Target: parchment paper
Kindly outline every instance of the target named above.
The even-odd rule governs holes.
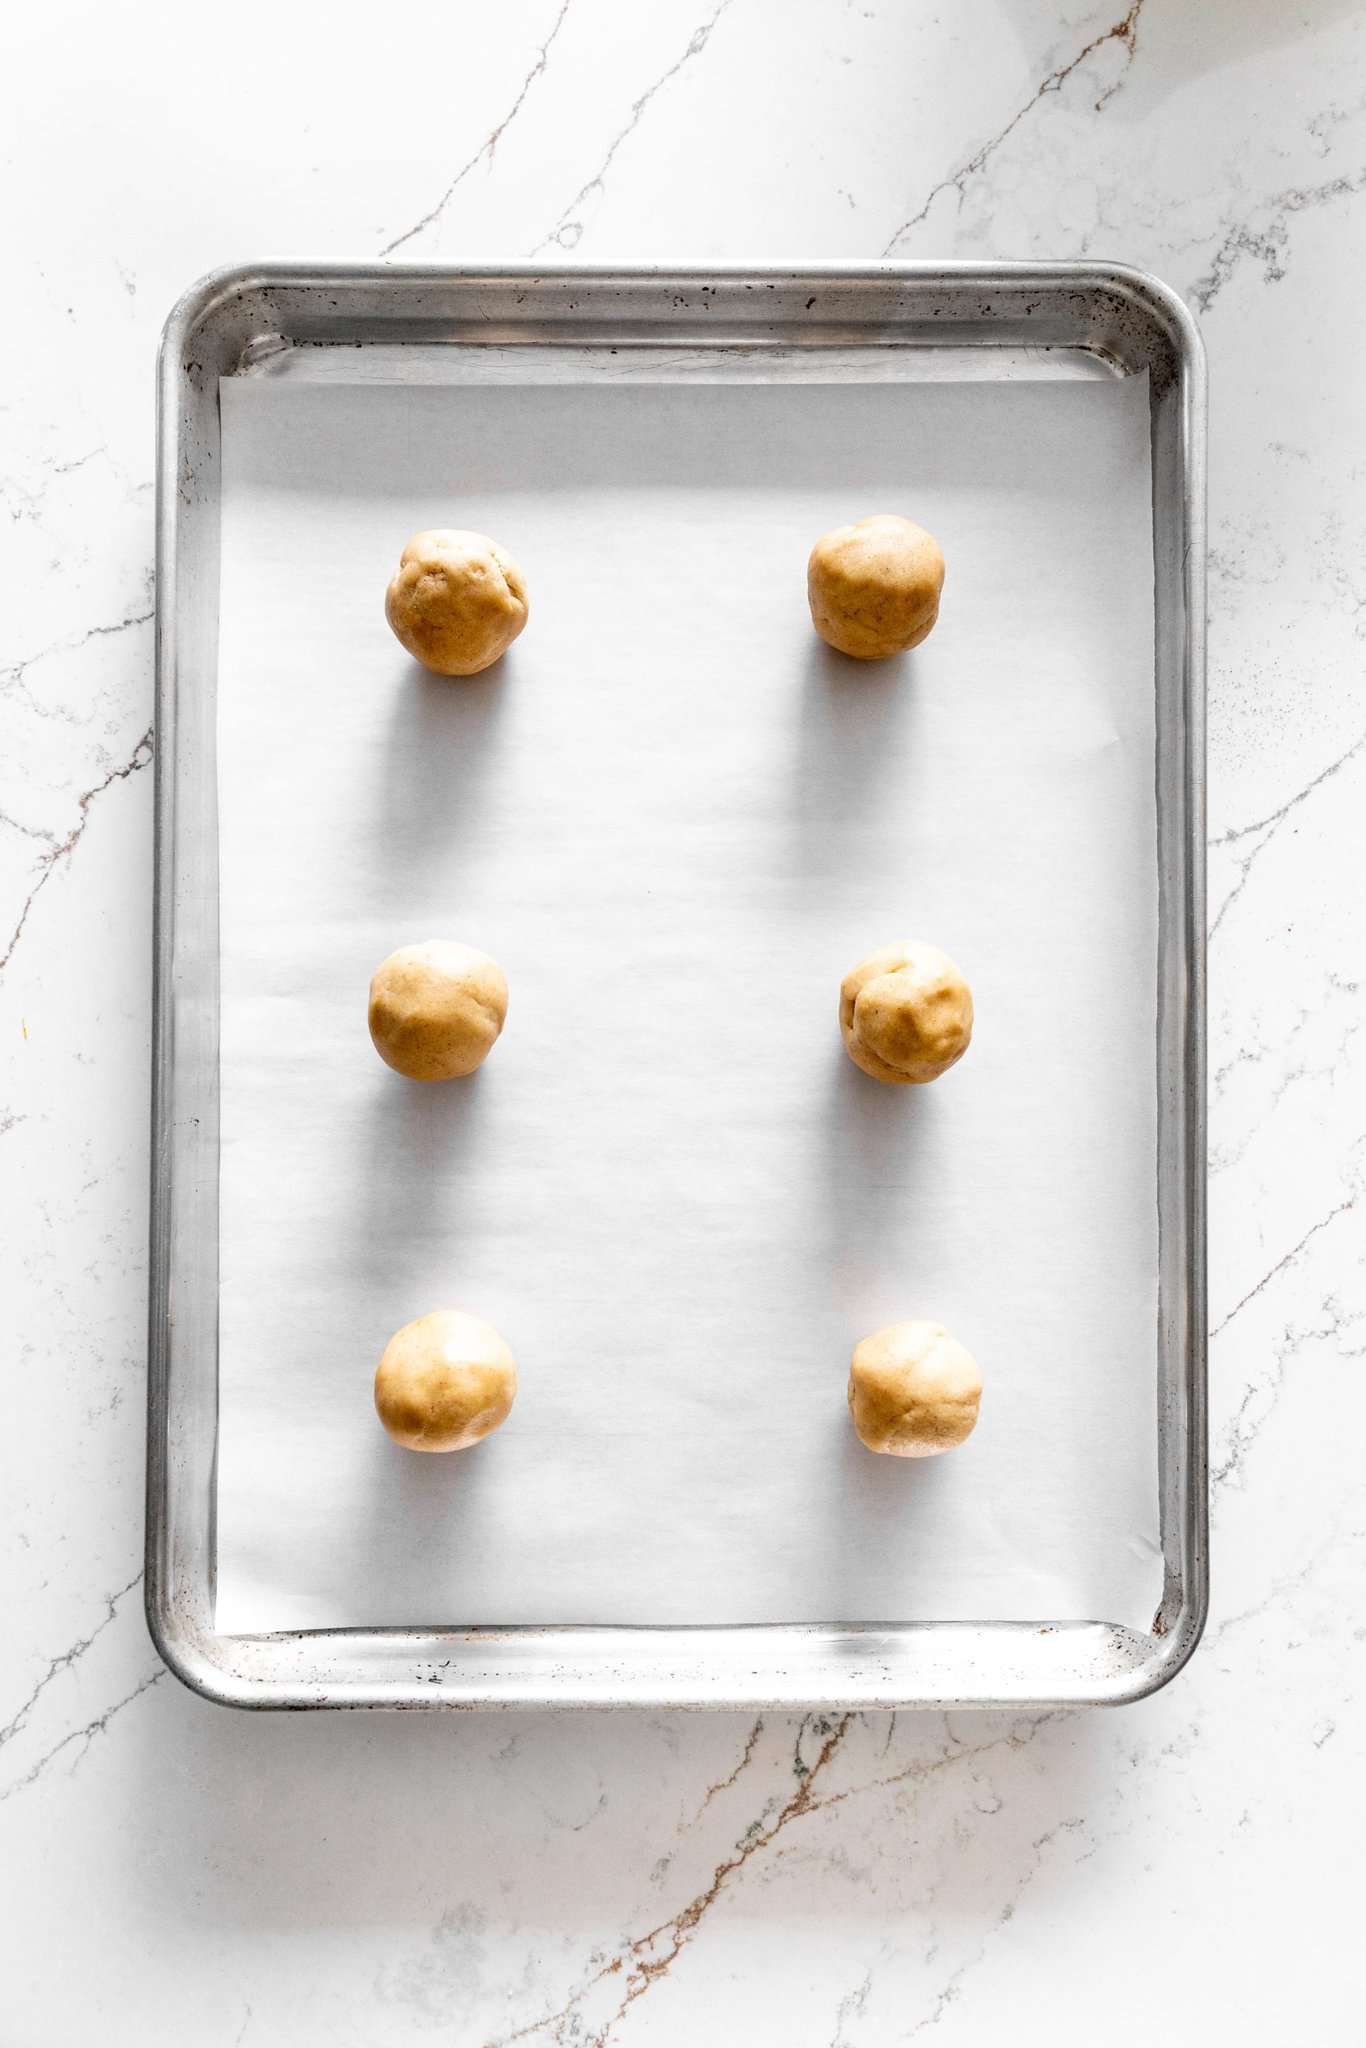
[[[283,375],[225,381],[220,685],[222,1156],[218,1627],[229,1630],[337,1624],[1091,1618],[1146,1625],[1157,1599],[1153,574],[1144,382],[525,388],[314,385]],[[875,509],[907,510],[941,537],[949,565],[940,627],[919,652],[881,667],[848,664],[816,642],[805,614],[805,555],[824,528]],[[382,591],[410,532],[443,523],[491,531],[522,560],[532,621],[503,664],[472,682],[433,680],[408,661],[384,625]],[[444,1304],[491,1319],[518,1356],[522,1391],[507,1427],[468,1455],[413,1456],[387,1441],[370,1407],[374,1363],[397,1325]],[[512,987],[506,1032],[478,1077],[439,1088],[403,1082],[372,1053],[364,1020],[369,973],[393,946],[448,935],[493,952]],[[846,1061],[835,1021],[840,976],[869,949],[905,934],[942,944],[973,983],[977,1036],[961,1066],[930,1089],[882,1088]],[[987,1382],[979,1430],[952,1457],[914,1462],[871,1456],[852,1435],[843,1392],[852,1343],[888,1320],[938,1317],[979,1356]]]

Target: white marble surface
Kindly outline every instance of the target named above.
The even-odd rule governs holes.
[[[59,3],[4,17],[0,201],[7,280],[0,385],[0,1314],[7,1397],[0,1472],[5,1650],[0,1685],[0,2042],[555,2043],[772,2042],[786,2048],[865,2048],[933,2032],[938,2041],[1350,2040],[1358,2023],[1361,1829],[1366,1300],[1360,1226],[1366,1139],[1361,816],[1366,799],[1366,385],[1359,372],[1366,164],[1366,10],[1341,0],[1136,0],[1128,12],[1035,0],[963,0],[957,5],[571,0],[398,15],[348,4],[250,14]],[[1185,292],[1203,319],[1212,367],[1211,797],[1214,1614],[1204,1647],[1170,1691],[1122,1713],[1022,1718],[266,1718],[208,1709],[161,1672],[140,1618],[151,727],[152,359],[159,322],[180,287],[213,264],[265,256],[455,258],[536,252],[598,257],[1105,255],[1150,265]]]

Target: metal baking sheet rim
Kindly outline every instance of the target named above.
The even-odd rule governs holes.
[[[220,270],[193,287],[169,315],[158,370],[156,822],[148,1424],[145,1603],[150,1634],[166,1664],[189,1688],[218,1703],[255,1708],[778,1707],[1039,1709],[1133,1702],[1169,1683],[1197,1647],[1209,1607],[1205,1240],[1204,575],[1205,363],[1199,335],[1188,309],[1161,281],[1129,266],[1080,262],[594,268],[488,265],[459,268],[272,265]],[[218,380],[298,345],[363,347],[367,341],[453,345],[547,343],[752,349],[858,346],[1086,351],[1118,374],[1149,371],[1152,414],[1159,895],[1159,1467],[1165,1594],[1148,1633],[1097,1622],[955,1622],[693,1628],[345,1629],[231,1637],[213,1631],[217,1393],[217,870],[212,735],[217,624]]]

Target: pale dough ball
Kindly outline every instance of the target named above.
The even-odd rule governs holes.
[[[853,1352],[847,1398],[856,1431],[869,1450],[905,1457],[926,1457],[950,1450],[965,1440],[977,1423],[982,1385],[981,1371],[968,1351],[935,1322],[908,1320],[885,1327],[861,1341]]]
[[[374,1379],[375,1408],[388,1434],[408,1449],[435,1452],[455,1451],[473,1445],[499,1427],[510,1413],[518,1387],[514,1357],[497,1331],[482,1319],[458,1310],[437,1310],[408,1323],[388,1341]]]
[[[525,580],[516,562],[490,538],[470,530],[438,529],[417,533],[406,545],[386,596],[386,618],[405,649],[427,668],[444,675],[467,676],[482,671],[499,659],[527,623],[528,609]]]
[[[932,535],[906,518],[882,513],[830,531],[816,543],[808,563],[808,593],[813,625],[824,640],[839,651],[857,659],[876,660],[913,648],[926,638],[937,620],[945,568],[943,554]]]
[[[888,1083],[927,1083],[937,1078],[960,1059],[972,1040],[973,1004],[969,986],[954,962],[938,948],[920,941],[885,947],[867,956],[842,980],[839,1009],[841,1030],[848,1055],[866,1074]]]
[[[389,1066],[412,1080],[437,1081],[469,1075],[481,1065],[502,1031],[508,1007],[508,984],[496,962],[478,950],[455,942],[432,940],[398,949],[381,963],[370,983],[368,1021],[376,1051]]]

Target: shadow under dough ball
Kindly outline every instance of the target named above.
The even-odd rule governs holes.
[[[925,1084],[939,1077],[960,1059],[972,1041],[973,1005],[969,986],[955,963],[938,948],[923,942],[902,942],[871,953],[846,975],[841,985],[839,1011],[842,1036],[850,1058],[870,1077],[893,1084]]]
[[[528,614],[526,583],[520,567],[508,553],[487,536],[468,530],[432,529],[413,535],[403,550],[399,566],[387,589],[385,610],[388,623],[405,649],[429,670],[448,676],[468,676],[481,672],[498,660],[526,625]]]
[[[869,1450],[904,1457],[928,1457],[947,1451],[963,1442],[977,1424],[982,1386],[982,1374],[971,1354],[934,1321],[909,1320],[885,1327],[862,1340],[853,1351],[847,1397],[856,1432]]]
[[[397,949],[379,965],[369,987],[368,1023],[373,1044],[387,1065],[411,1080],[440,1081],[470,1075],[481,1065],[501,1033],[508,1009],[508,985],[496,962],[476,949],[450,941],[431,940]]]
[[[815,544],[808,562],[808,595],[813,624],[822,638],[838,651],[861,661],[882,659],[913,648],[925,639],[937,621],[945,568],[943,555],[934,537],[911,520],[883,513],[828,532]]]
[[[459,1310],[437,1310],[412,1321],[395,1333],[384,1350],[375,1376],[374,1397],[377,1414],[389,1435],[408,1450],[447,1452],[471,1447],[498,1428],[510,1413],[518,1387],[514,1357],[496,1329],[478,1317]]]

